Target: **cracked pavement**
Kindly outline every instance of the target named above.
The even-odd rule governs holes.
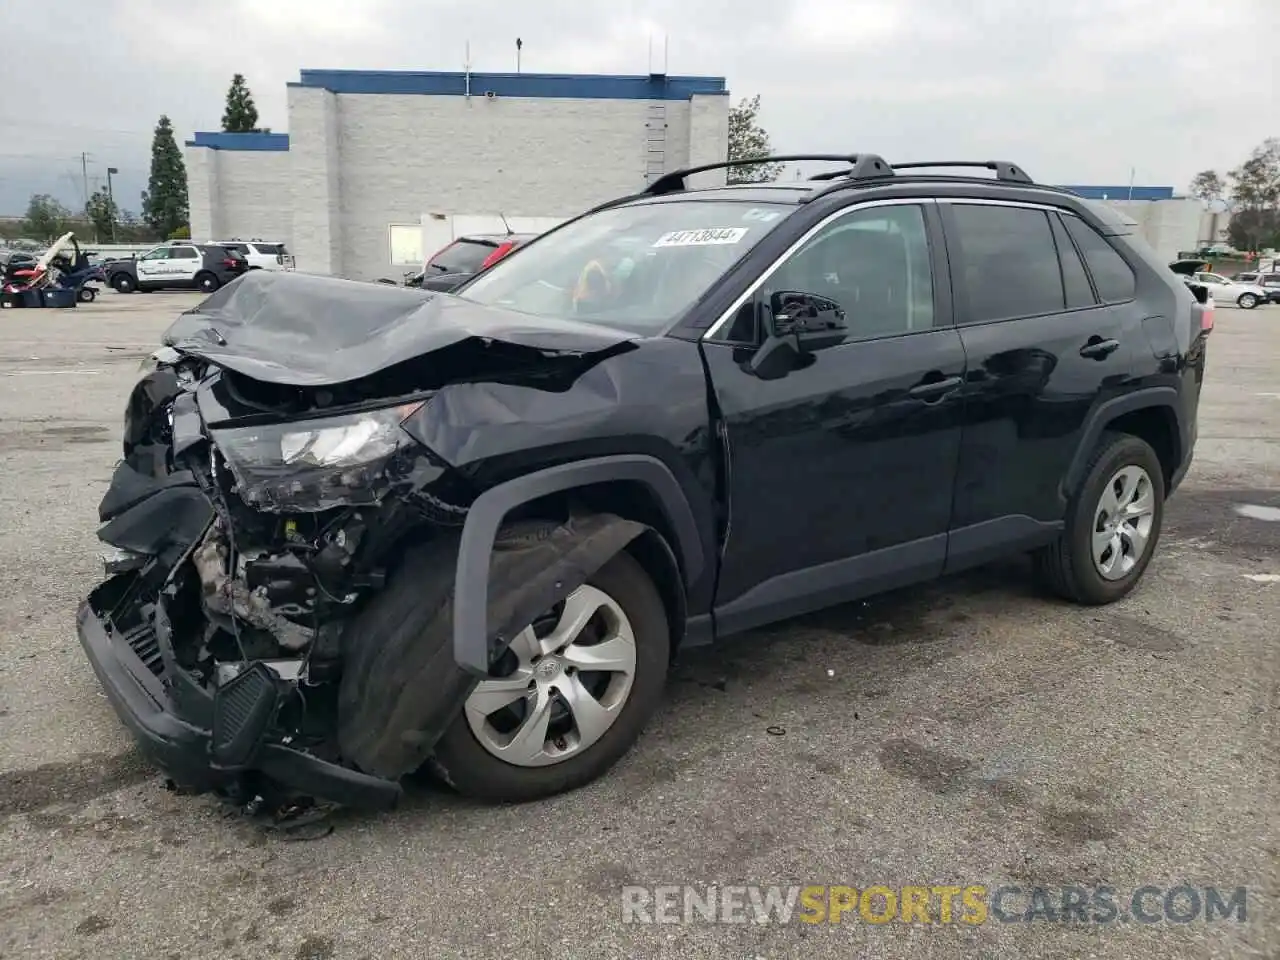
[[[87,308],[0,313],[0,578],[0,732],[0,957],[40,958],[123,956],[176,958],[643,957],[1275,957],[1280,951],[1280,809],[1276,747],[1280,643],[1280,307],[1217,311],[1193,471],[1168,506],[1162,544],[1141,588],[1112,608],[1080,609],[1043,597],[1020,560],[787,622],[689,657],[674,670],[664,708],[633,753],[606,779],[573,794],[525,807],[479,808],[430,783],[414,783],[401,810],[382,816],[340,815],[327,838],[287,843],[231,816],[211,798],[171,795],[138,754],[104,698],[75,638],[74,607],[98,576],[94,512],[116,458],[123,405],[139,362],[174,315],[197,299],[187,294],[106,294]],[[627,884],[945,884],[1249,886],[1248,921],[1136,924],[831,925],[623,924],[620,889]]]

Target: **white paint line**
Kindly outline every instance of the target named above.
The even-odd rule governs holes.
[[[49,375],[95,375],[100,374],[104,371],[98,370],[85,370],[73,368],[63,368],[59,369],[35,370],[23,370],[7,372],[3,373],[4,376],[26,376]]]
[[[1270,522],[1280,522],[1280,507],[1275,507],[1251,504],[1235,504],[1234,509],[1237,514],[1253,519]]]
[[[1266,398],[1276,399],[1280,399],[1280,393],[1267,393],[1265,392],[1256,394],[1256,396]]]
[[[1280,574],[1246,574],[1243,578],[1258,583],[1280,583]]]

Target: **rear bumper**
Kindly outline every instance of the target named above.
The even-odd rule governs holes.
[[[172,696],[173,687],[148,667],[96,608],[94,593],[80,606],[76,620],[80,642],[115,711],[136,740],[143,752],[176,786],[192,791],[233,793],[249,774],[257,773],[300,794],[363,809],[387,809],[395,806],[401,794],[399,783],[369,776],[266,738],[256,746],[248,763],[234,767],[219,767],[213,760],[211,728],[182,716]],[[157,633],[163,630],[163,618],[157,618]],[[166,636],[157,637],[162,645],[169,643]]]

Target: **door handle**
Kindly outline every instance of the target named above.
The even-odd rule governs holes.
[[[944,395],[957,389],[963,382],[961,377],[954,376],[941,379],[924,381],[911,388],[908,392],[910,396],[930,402],[939,399]]]
[[[1114,339],[1104,339],[1094,336],[1078,351],[1082,357],[1101,360],[1108,356],[1119,348],[1120,342]]]

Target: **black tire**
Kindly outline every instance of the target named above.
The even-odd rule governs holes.
[[[129,293],[134,292],[137,288],[137,284],[133,277],[126,273],[117,273],[111,279],[111,286],[119,293]]]
[[[1157,547],[1161,529],[1165,496],[1164,474],[1159,458],[1147,442],[1133,435],[1107,432],[1102,435],[1086,469],[1084,481],[1069,502],[1063,532],[1056,542],[1037,551],[1033,556],[1037,572],[1047,587],[1061,597],[1083,605],[1101,605],[1114,602],[1126,596],[1140,581]],[[1152,481],[1154,505],[1152,527],[1144,554],[1130,571],[1120,579],[1108,580],[1099,573],[1093,561],[1091,544],[1095,511],[1106,484],[1122,468],[1129,465],[1141,467]]]
[[[1250,310],[1256,308],[1259,302],[1259,298],[1252,294],[1246,293],[1240,296],[1237,301],[1237,305],[1242,309]]]
[[[198,274],[194,277],[196,289],[204,293],[212,293],[219,289],[221,283],[215,274],[206,271]]]
[[[514,766],[490,754],[477,741],[463,714],[458,716],[435,747],[432,766],[436,773],[461,794],[481,801],[497,803],[528,802],[582,787],[603,775],[632,747],[661,702],[670,656],[669,626],[662,598],[646,570],[625,551],[615,556],[586,582],[610,595],[622,608],[634,629],[637,646],[636,672],[629,698],[611,727],[594,745],[558,764],[535,768]]]
[[[92,303],[96,298],[96,290],[88,286],[79,288],[77,294],[77,298],[80,303]]]

